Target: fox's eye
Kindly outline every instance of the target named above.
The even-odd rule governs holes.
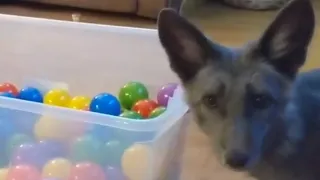
[[[257,94],[252,96],[252,103],[253,107],[260,109],[265,109],[272,105],[273,101],[273,100],[270,96],[263,94]]]
[[[205,96],[204,95],[203,100],[206,106],[208,106],[210,108],[216,108],[217,106],[217,96],[215,95],[206,95],[208,96]]]

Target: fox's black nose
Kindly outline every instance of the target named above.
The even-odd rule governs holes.
[[[225,163],[232,168],[237,169],[243,169],[247,164],[249,160],[249,156],[246,154],[241,152],[233,151],[234,152],[227,153],[225,157]]]

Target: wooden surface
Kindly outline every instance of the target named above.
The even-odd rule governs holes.
[[[235,46],[241,45],[247,41],[258,37],[267,24],[275,16],[275,11],[267,12],[258,12],[241,10],[229,8],[218,4],[213,4],[201,9],[201,12],[191,18],[207,35],[217,41],[228,45]],[[219,179],[226,180],[243,180],[250,179],[245,175],[231,172],[226,169],[221,167],[216,159],[206,138],[192,122],[188,132],[187,142],[184,155],[184,165],[183,169],[182,180],[215,180]],[[131,17],[116,16],[111,14],[99,13],[85,11],[56,8],[48,8],[40,6],[31,7],[19,6],[5,6],[0,8],[0,13],[49,18],[65,20],[71,20],[71,14],[75,12],[81,13],[81,21],[87,22],[107,24],[131,26],[138,27],[155,28],[155,22]],[[319,32],[319,26],[317,26],[315,36],[309,56],[308,60],[303,70],[319,67],[320,63],[317,57],[320,53],[318,49],[320,41]],[[316,10],[320,9],[319,3],[316,3]],[[319,17],[318,12],[316,17]]]

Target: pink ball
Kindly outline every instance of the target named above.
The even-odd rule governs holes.
[[[162,86],[157,95],[157,100],[159,105],[162,106],[167,107],[167,105],[169,98],[173,96],[174,92],[178,85],[177,83],[170,83],[168,84],[167,84],[163,86]]]

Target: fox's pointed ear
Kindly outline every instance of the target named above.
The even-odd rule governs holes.
[[[308,0],[292,0],[283,8],[275,19],[267,29],[260,40],[258,47],[258,53],[263,56],[265,60],[269,63],[278,71],[284,75],[293,78],[299,69],[304,63],[306,58],[307,53],[307,49],[312,38],[314,30],[315,24],[315,20],[314,11],[311,2]]]
[[[191,79],[196,75],[198,71],[208,63],[209,59],[213,59],[220,54],[212,48],[208,40],[198,29],[185,19],[179,15],[176,11],[169,9],[163,9],[160,13],[158,19],[158,27],[159,39],[169,58],[170,64],[172,69],[177,73],[181,80],[185,82]]]

